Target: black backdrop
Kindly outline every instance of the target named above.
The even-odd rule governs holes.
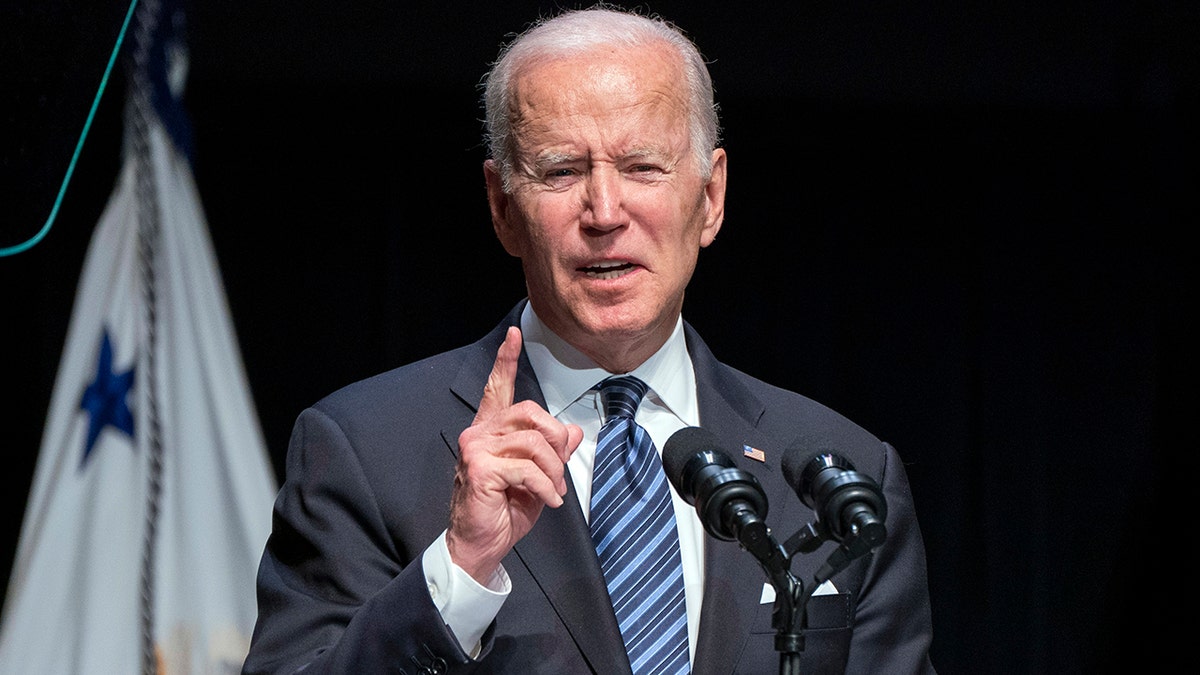
[[[948,673],[1119,672],[1167,660],[1188,633],[1168,615],[1197,601],[1191,503],[1194,443],[1183,438],[1184,392],[1190,381],[1190,237],[1176,232],[1195,223],[1195,148],[1184,144],[1197,104],[1196,11],[1177,2],[1015,3],[990,7],[921,2],[762,3],[646,2],[691,32],[712,62],[731,173],[725,229],[702,258],[684,310],[718,355],[743,370],[828,403],[896,445],[907,463],[928,549],[937,667]],[[523,294],[518,265],[493,240],[484,200],[477,83],[501,40],[555,3],[208,3],[191,7],[188,106],[194,127],[195,168],[258,410],[278,470],[293,418],[302,407],[343,383],[475,339]],[[113,185],[120,150],[122,77],[107,92],[55,226],[35,249],[0,261],[5,349],[3,568],[8,573],[87,239]],[[2,247],[24,240],[45,222],[126,7],[21,3],[0,9]]]

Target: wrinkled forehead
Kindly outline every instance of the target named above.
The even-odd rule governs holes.
[[[636,135],[671,136],[678,132],[686,133],[689,100],[683,79],[682,64],[673,51],[658,49],[626,50],[606,47],[571,55],[543,58],[524,64],[514,79],[510,104],[514,132],[523,142],[540,133],[576,131],[585,132],[591,126],[610,134],[625,132]]]

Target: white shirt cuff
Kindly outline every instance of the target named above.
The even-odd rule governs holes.
[[[482,635],[495,618],[511,590],[511,580],[501,565],[486,586],[482,585],[452,561],[446,542],[446,535],[444,531],[423,553],[422,564],[430,595],[443,620],[455,636],[464,652],[475,658],[480,653]]]

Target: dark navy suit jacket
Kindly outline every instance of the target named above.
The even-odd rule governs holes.
[[[487,336],[476,343],[350,385],[321,400],[297,418],[258,580],[259,615],[244,673],[387,673],[628,674],[630,668],[588,531],[573,487],[559,509],[545,508],[535,526],[503,561],[513,589],[484,638],[482,652],[475,661],[464,654],[432,603],[420,562],[423,550],[447,527],[460,433],[470,424],[507,326],[518,324],[522,302]],[[757,477],[768,495],[768,523],[781,542],[814,518],[782,477],[780,462],[788,448],[833,448],[882,485],[888,505],[886,542],[832,578],[839,594],[815,596],[809,604],[801,673],[930,673],[931,624],[924,552],[905,471],[894,449],[840,415],[811,400],[767,384],[718,362],[689,325],[685,340],[695,367],[701,424],[734,449],[747,445],[765,452],[765,463],[736,455],[738,466]],[[710,538],[706,542],[704,597],[694,667],[695,674],[779,673],[770,603],[760,603],[766,576],[754,557],[733,543]],[[516,399],[545,400],[523,353],[516,383]],[[833,549],[830,544],[794,559],[793,573],[808,580]]]

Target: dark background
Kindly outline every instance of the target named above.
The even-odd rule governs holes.
[[[935,627],[934,664],[947,673],[1087,673],[1162,670],[1190,633],[1174,614],[1196,606],[1193,440],[1184,436],[1185,399],[1191,380],[1192,238],[1180,230],[1195,227],[1195,147],[1186,143],[1197,113],[1197,9],[1184,2],[939,3],[909,2],[742,3],[645,2],[690,32],[712,63],[731,169],[726,221],[717,243],[704,252],[684,310],[720,358],[745,371],[827,403],[896,445],[906,462],[927,545]],[[189,14],[192,65],[186,103],[194,126],[194,164],[259,415],[278,470],[294,417],[304,405],[352,380],[473,340],[493,325],[523,295],[519,267],[494,241],[484,199],[477,84],[502,40],[555,3],[195,2]],[[120,156],[123,76],[117,69],[53,228],[38,247],[0,261],[0,330],[5,338],[1,572],[7,577],[87,241],[112,187]],[[0,248],[27,240],[46,222],[127,4],[23,2],[0,9]]]

